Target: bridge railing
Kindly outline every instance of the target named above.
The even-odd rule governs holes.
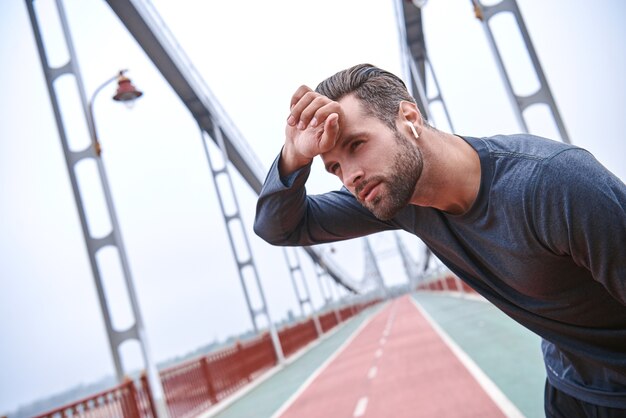
[[[311,317],[310,319],[291,325],[285,327],[278,332],[280,342],[285,358],[290,356],[313,341],[317,339],[318,336],[314,321]]]
[[[238,342],[232,346],[220,350],[161,370],[159,373],[170,417],[192,417],[200,414],[249,383],[262,374],[278,364],[275,351],[269,333],[265,332],[250,340]],[[123,383],[108,390],[38,416],[33,418],[156,418],[146,376],[142,376],[136,383],[129,379]],[[291,357],[318,338],[316,327],[312,318],[307,318],[297,323],[288,325],[277,331],[285,357]],[[338,317],[343,322],[380,301],[378,299],[351,304],[336,311],[332,310],[319,315],[322,332],[326,333],[339,324]]]
[[[102,418],[114,417],[137,418],[155,418],[156,415],[146,376],[144,374],[136,383],[130,379],[114,387],[45,413],[38,415],[32,418],[75,418],[79,417]]]
[[[416,290],[445,291],[452,292],[456,292],[464,294],[476,294],[477,292],[463,281],[451,273],[449,273],[442,275],[434,276],[418,284]]]
[[[250,382],[256,375],[276,365],[276,356],[269,334],[265,333],[251,341],[239,342],[235,345],[196,359],[179,364],[161,371],[160,376],[167,405],[171,416],[176,417],[189,416],[206,409]]]

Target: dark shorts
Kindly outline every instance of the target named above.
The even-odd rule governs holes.
[[[626,409],[618,409],[591,404],[572,397],[555,388],[546,380],[544,400],[545,413],[547,418],[626,418]]]

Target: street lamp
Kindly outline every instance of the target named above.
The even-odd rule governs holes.
[[[96,97],[100,91],[114,80],[118,80],[118,87],[116,93],[113,97],[113,100],[125,103],[130,106],[132,106],[133,102],[144,94],[140,91],[132,84],[130,79],[124,75],[129,70],[120,70],[117,74],[103,83],[94,91],[88,104],[88,114],[91,127],[93,143],[97,156],[100,156],[101,152],[101,147],[97,136],[94,117],[93,114],[93,106]]]
[[[118,85],[117,90],[113,100],[130,104],[143,95],[131,82],[129,78],[125,76],[126,70],[120,70],[117,74],[100,85],[93,93],[87,105],[88,122],[97,163],[100,169],[102,187],[111,222],[111,233],[104,239],[111,239],[106,243],[117,247],[119,258],[123,273],[131,309],[135,322],[129,329],[120,331],[113,329],[111,317],[103,288],[101,275],[97,268],[94,272],[97,289],[105,322],[117,375],[120,381],[124,376],[119,350],[122,343],[129,340],[137,340],[139,343],[153,399],[156,404],[156,411],[158,418],[166,418],[168,414],[164,399],[163,390],[157,368],[150,358],[146,335],[132,278],[110,190],[101,158],[101,147],[98,139],[93,111],[95,99],[105,86],[117,79]],[[88,245],[92,260],[99,250],[106,244],[100,245]],[[90,242],[90,237],[86,237],[87,242]]]

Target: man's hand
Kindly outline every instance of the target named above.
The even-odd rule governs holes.
[[[316,93],[306,86],[300,86],[292,97],[290,105],[291,112],[287,120],[285,132],[286,138],[281,157],[279,168],[281,176],[286,176],[298,169],[310,163],[315,156],[328,151],[334,147],[340,133],[340,125],[343,113],[339,103],[331,100],[325,96]]]

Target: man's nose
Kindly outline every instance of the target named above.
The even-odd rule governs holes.
[[[357,186],[359,182],[363,180],[364,176],[363,170],[359,167],[355,165],[356,166],[349,166],[349,170],[346,177],[346,187],[353,189]]]

